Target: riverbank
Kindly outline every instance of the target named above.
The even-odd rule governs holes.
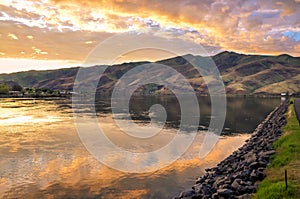
[[[281,128],[287,123],[284,115],[287,109],[288,102],[284,100],[276,109],[272,111],[262,123],[256,128],[251,137],[246,144],[241,147],[231,155],[222,161],[215,167],[210,169],[206,169],[206,173],[196,181],[195,185],[189,190],[183,191],[178,197],[174,197],[174,199],[183,198],[187,199],[198,198],[250,198],[252,194],[256,192],[259,182],[263,180],[265,177],[264,171],[270,163],[271,157],[276,152],[273,147],[273,143],[281,136]]]
[[[267,176],[260,184],[255,198],[260,199],[276,199],[287,198],[291,199],[295,198],[300,198],[300,144],[300,130],[299,123],[297,119],[293,101],[291,101],[287,115],[287,125],[283,129],[283,136],[274,143],[274,146],[276,150],[276,154],[273,159],[271,164],[265,172]],[[285,178],[285,169],[287,172],[287,178],[288,182],[286,189]]]
[[[0,95],[0,99],[3,98],[17,98],[30,99],[34,98],[39,99],[43,99],[47,98],[51,99],[64,98],[70,98],[73,96],[69,94],[60,94],[58,95]]]

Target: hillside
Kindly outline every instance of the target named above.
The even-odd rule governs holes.
[[[226,51],[212,57],[218,68],[221,74],[228,93],[250,94],[257,93],[279,93],[288,91],[291,92],[300,93],[300,58],[287,55],[273,56],[245,55]],[[74,68],[43,71],[31,71],[8,74],[0,74],[0,81],[15,81],[24,87],[45,88],[55,90],[71,90],[79,68]],[[194,62],[205,63],[206,57],[188,55],[182,57],[175,57],[157,62],[167,65],[173,68],[185,76],[193,87],[196,92],[203,93],[207,92],[206,84],[197,72],[195,68],[183,58],[189,56]],[[102,77],[98,86],[98,92],[111,92],[114,85],[121,76],[134,67],[145,62],[137,62],[133,63],[126,63],[117,65],[109,66]],[[140,89],[139,91],[145,93],[151,92],[162,93],[169,93],[168,89],[157,85],[151,85]],[[98,78],[92,72],[92,68],[85,70],[90,71],[90,79],[86,80],[87,81]],[[172,77],[175,82],[178,77]],[[93,66],[97,68],[102,66]]]

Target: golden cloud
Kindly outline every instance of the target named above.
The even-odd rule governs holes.
[[[35,1],[26,0],[12,3],[0,2],[1,11],[0,18],[0,35],[7,35],[8,39],[0,36],[1,45],[0,50],[2,56],[11,57],[17,57],[57,59],[82,59],[101,41],[114,33],[133,31],[157,34],[167,37],[174,37],[195,42],[195,43],[207,46],[212,46],[219,49],[235,51],[245,53],[274,54],[288,53],[299,57],[299,40],[284,35],[287,31],[299,32],[299,25],[298,21],[300,9],[300,3],[294,0],[278,1],[264,1],[258,0],[250,2],[239,0],[212,1],[208,0],[201,1],[195,0],[167,0],[163,1],[145,0],[141,1],[133,0],[90,0],[86,1],[72,0],[51,0],[42,4]],[[45,53],[38,53],[31,48],[33,46]]]

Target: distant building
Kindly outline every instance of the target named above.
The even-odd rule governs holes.
[[[282,94],[281,92],[281,96],[287,96],[287,93],[283,92]]]
[[[79,93],[71,91],[70,93],[69,91],[69,94],[73,94],[77,95]]]
[[[287,99],[288,93],[289,92],[282,92],[281,95],[281,101],[285,101]]]
[[[24,94],[20,91],[9,91],[9,95],[11,96],[18,97],[22,97],[23,95]]]

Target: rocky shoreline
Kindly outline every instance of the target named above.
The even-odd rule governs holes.
[[[244,145],[234,152],[228,157],[222,161],[215,167],[205,170],[206,172],[203,176],[197,179],[192,189],[181,192],[179,196],[174,197],[173,199],[211,199],[233,198],[231,199],[240,198],[251,198],[251,194],[256,192],[259,182],[263,180],[265,176],[264,171],[270,162],[270,157],[276,152],[273,148],[273,142],[277,140],[281,135],[281,128],[287,123],[284,115],[287,110],[288,104],[288,100],[285,100],[269,114],[263,122],[259,124],[252,134],[251,138],[248,139]]]

